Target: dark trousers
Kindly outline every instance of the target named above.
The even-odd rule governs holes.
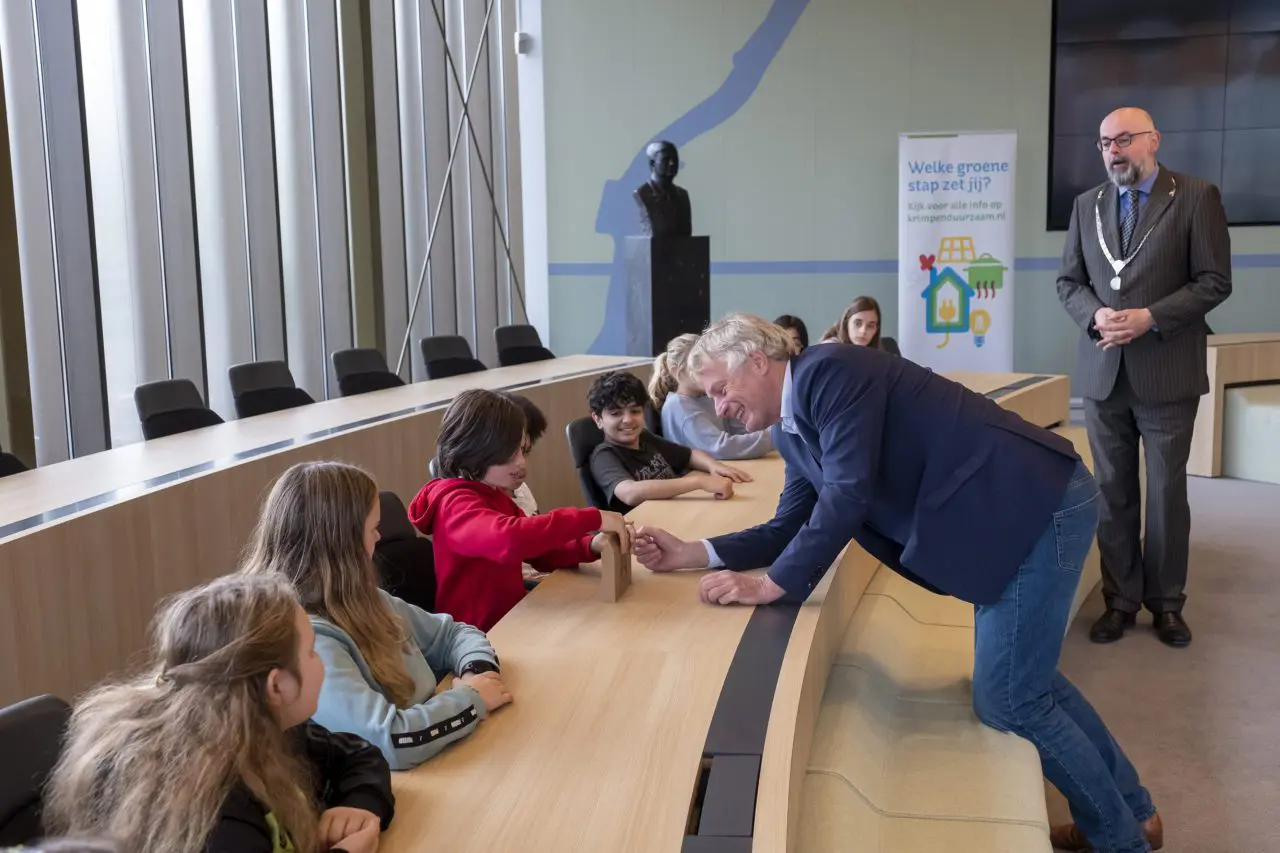
[[[1135,397],[1122,364],[1113,390],[1106,400],[1084,400],[1086,422],[1096,478],[1103,498],[1098,534],[1106,607],[1135,614],[1142,605],[1153,613],[1181,611],[1184,603],[1188,561],[1190,522],[1186,469],[1199,397],[1163,403],[1144,403]],[[1141,497],[1139,481],[1139,438],[1145,451],[1147,485],[1145,546],[1141,537]]]

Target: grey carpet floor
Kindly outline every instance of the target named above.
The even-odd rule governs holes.
[[[1069,630],[1060,666],[1093,703],[1139,771],[1164,819],[1168,853],[1256,853],[1280,850],[1280,634],[1280,486],[1228,480],[1191,478],[1192,538],[1185,616],[1195,635],[1191,647],[1181,650],[1164,647],[1152,633],[1150,614],[1140,614],[1137,627],[1115,644],[1100,646],[1088,642],[1088,628],[1104,608],[1099,592],[1090,597]],[[1070,820],[1064,799],[1047,785],[1052,823]]]

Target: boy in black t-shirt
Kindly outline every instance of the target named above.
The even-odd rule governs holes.
[[[733,482],[748,482],[752,479],[744,472],[719,462],[704,452],[668,442],[644,430],[644,407],[650,400],[643,382],[629,372],[615,371],[601,374],[589,390],[588,401],[594,421],[604,433],[605,441],[593,451],[590,463],[592,476],[610,501],[610,510],[624,513],[646,500],[672,498],[692,491],[703,490],[722,500],[733,496]]]

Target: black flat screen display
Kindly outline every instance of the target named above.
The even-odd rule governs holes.
[[[1220,187],[1231,225],[1280,224],[1280,0],[1127,0],[1056,0],[1054,14],[1050,171],[1047,220],[1051,231],[1067,228],[1073,198],[1106,179],[1095,143],[1102,118],[1117,106],[1140,106],[1151,112],[1163,136],[1159,158],[1167,167],[1214,182]]]

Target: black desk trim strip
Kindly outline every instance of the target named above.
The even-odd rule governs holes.
[[[988,392],[984,396],[990,399],[995,400],[999,399],[1021,389],[1035,385],[1047,380],[1055,378],[1049,375],[1036,375],[1021,379]]]
[[[800,608],[799,604],[776,604],[756,607],[745,628],[725,678],[709,728],[704,748],[704,757],[711,761],[711,775],[702,802],[693,804],[696,809],[709,809],[713,816],[734,812],[754,815],[759,781],[759,773],[774,695],[787,648]],[[725,829],[723,822],[712,817],[710,825],[701,821],[698,834],[685,836],[683,851],[749,850],[751,837],[739,835],[741,828]],[[716,778],[717,761],[736,770],[737,775],[730,781]],[[756,760],[723,762],[730,757]],[[709,832],[733,832],[733,835],[714,835]],[[702,834],[703,825],[710,831]]]
[[[1230,383],[1223,384],[1223,391],[1238,388],[1260,387],[1280,384],[1280,378],[1268,379],[1252,380]]]
[[[442,407],[453,398],[445,397],[414,406],[380,414],[344,424],[307,433],[300,437],[281,440],[127,485],[0,526],[0,541],[28,530],[114,502],[138,496],[144,492],[201,474],[229,467],[235,464],[291,447],[299,446],[361,428]],[[512,392],[549,383],[604,372],[604,368],[589,368],[542,379],[511,384],[491,390]],[[650,363],[649,359],[639,359],[617,365],[611,369],[620,370]]]

